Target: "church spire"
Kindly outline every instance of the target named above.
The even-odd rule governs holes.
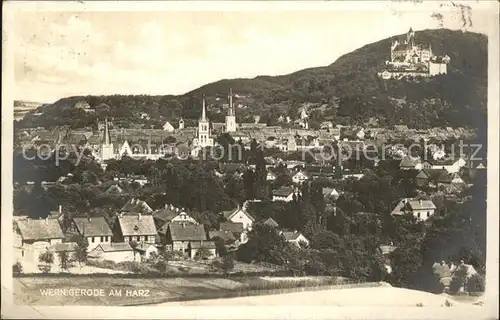
[[[103,143],[107,145],[111,144],[110,139],[108,124],[107,117],[105,119],[105,129]]]
[[[229,95],[229,114],[227,115],[232,116],[234,115],[233,102],[233,97],[232,88],[230,88]]]
[[[206,121],[206,110],[205,99],[205,95],[203,95],[202,106],[201,122],[202,121]]]

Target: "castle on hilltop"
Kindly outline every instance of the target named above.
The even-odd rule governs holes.
[[[386,61],[386,68],[377,75],[384,79],[400,79],[408,76],[417,77],[428,77],[443,74],[447,74],[447,65],[450,61],[450,57],[447,55],[441,57],[433,54],[431,44],[416,43],[415,38],[415,32],[410,27],[405,39],[392,41],[390,49],[390,61]]]

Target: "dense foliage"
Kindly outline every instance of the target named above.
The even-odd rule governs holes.
[[[415,81],[381,80],[375,74],[384,68],[385,61],[389,59],[389,48],[394,37],[369,44],[341,57],[329,66],[307,69],[283,76],[262,76],[252,79],[242,79],[224,80],[209,84],[181,96],[127,96],[121,95],[68,97],[40,108],[44,113],[39,117],[28,115],[19,125],[25,127],[52,126],[69,124],[73,127],[96,126],[97,119],[114,118],[114,124],[124,128],[140,123],[150,128],[160,128],[167,119],[175,126],[180,117],[186,120],[186,127],[195,124],[200,112],[202,93],[208,97],[208,117],[215,122],[223,122],[225,113],[224,106],[230,86],[238,96],[234,101],[249,108],[237,108],[237,121],[253,122],[252,115],[261,114],[260,122],[276,125],[279,115],[297,116],[300,106],[309,105],[311,127],[317,127],[320,122],[326,119],[342,124],[361,123],[375,117],[382,127],[403,123],[411,127],[448,126],[458,127],[463,126],[484,127],[486,122],[487,54],[487,36],[474,33],[441,29],[416,32],[416,42],[431,43],[433,52],[438,55],[448,54],[451,59],[447,75]],[[96,111],[92,113],[74,107],[79,101],[86,101]],[[148,117],[141,118],[141,113],[147,113]]]

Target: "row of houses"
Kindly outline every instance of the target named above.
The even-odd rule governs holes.
[[[30,270],[35,270],[38,263],[39,254],[47,250],[56,253],[63,251],[74,252],[77,248],[76,237],[84,237],[88,244],[87,250],[89,259],[111,260],[116,262],[129,261],[139,261],[150,258],[152,254],[157,254],[160,249],[179,253],[188,258],[195,258],[202,249],[206,258],[212,258],[218,255],[217,249],[214,240],[220,237],[228,247],[236,248],[248,240],[248,233],[256,219],[247,210],[245,206],[220,213],[227,221],[220,223],[220,229],[207,231],[204,225],[199,223],[184,210],[171,205],[166,205],[161,209],[153,211],[146,202],[136,199],[130,199],[116,216],[114,222],[111,227],[104,217],[72,217],[66,227],[64,221],[64,214],[61,209],[55,214],[44,219],[19,218],[14,220],[14,248],[15,260],[22,262]],[[281,232],[287,241],[298,243],[299,236],[285,230]]]

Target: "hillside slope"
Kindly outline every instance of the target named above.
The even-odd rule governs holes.
[[[41,124],[50,125],[69,123],[77,127],[92,123],[98,118],[111,115],[122,125],[139,122],[158,127],[165,119],[174,120],[181,117],[195,121],[199,115],[201,95],[205,94],[210,105],[209,116],[214,121],[223,121],[224,115],[223,104],[227,102],[227,93],[231,87],[238,96],[234,101],[242,107],[237,109],[238,121],[251,121],[251,115],[261,114],[261,122],[275,124],[279,115],[296,115],[300,107],[305,106],[309,109],[313,128],[325,119],[341,124],[359,124],[370,119],[377,119],[381,127],[399,124],[422,128],[432,126],[469,126],[480,128],[486,125],[487,51],[487,36],[475,33],[441,29],[416,32],[416,43],[430,43],[435,54],[448,54],[451,59],[448,74],[417,82],[378,79],[376,75],[390,55],[390,44],[394,37],[369,44],[342,56],[329,66],[307,69],[283,76],[260,76],[253,79],[227,79],[208,84],[181,96],[101,96],[71,97],[62,99],[44,109],[45,114],[38,119],[30,118],[25,120],[23,126],[29,126]],[[74,109],[74,105],[81,100],[87,101],[92,107],[96,107],[96,113],[92,114]],[[137,115],[142,112],[148,113],[153,120],[139,120]],[[104,102],[106,108],[100,108]]]

